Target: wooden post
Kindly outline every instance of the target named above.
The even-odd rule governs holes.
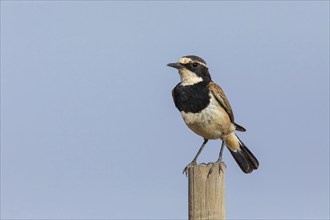
[[[198,164],[194,166],[189,167],[188,172],[188,186],[189,220],[224,220],[225,218],[225,164],[223,163],[214,164],[211,174],[209,172],[213,164]]]

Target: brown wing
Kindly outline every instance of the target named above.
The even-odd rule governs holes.
[[[243,132],[247,131],[246,130],[245,128],[239,125],[234,122],[234,115],[231,107],[229,102],[226,97],[221,87],[214,83],[215,82],[210,82],[209,86],[212,93],[221,106],[222,106],[229,116],[231,120],[232,123],[234,123],[236,130]]]
[[[230,118],[232,123],[234,123],[234,115],[231,107],[229,102],[226,97],[221,87],[214,83],[215,82],[210,82],[209,86],[210,90],[216,99],[223,108],[226,111]]]

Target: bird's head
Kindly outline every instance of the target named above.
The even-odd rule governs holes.
[[[167,66],[172,67],[178,69],[180,76],[182,86],[183,85],[191,85],[195,84],[199,82],[206,81],[208,82],[211,81],[211,76],[210,76],[206,62],[201,58],[197,56],[191,55],[187,55],[189,56],[184,56],[178,60],[179,61],[175,63],[171,63],[167,64]]]

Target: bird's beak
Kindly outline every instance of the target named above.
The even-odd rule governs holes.
[[[167,65],[167,66],[172,67],[178,69],[182,68],[181,67],[181,64],[179,63],[170,63],[168,64]]]

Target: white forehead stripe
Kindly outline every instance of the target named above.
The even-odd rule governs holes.
[[[179,59],[178,63],[182,64],[186,64],[191,62],[193,60],[191,58],[183,57]]]
[[[183,64],[187,64],[191,62],[195,62],[199,63],[199,64],[204,66],[207,67],[207,65],[206,64],[199,61],[195,61],[190,58],[184,57],[183,57],[179,59],[178,63]]]

